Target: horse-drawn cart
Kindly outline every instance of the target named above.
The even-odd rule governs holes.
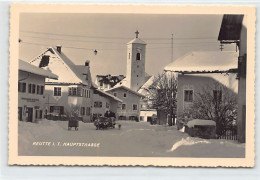
[[[79,125],[79,121],[75,119],[70,119],[68,122],[68,130],[72,130],[70,129],[74,127],[77,132]]]

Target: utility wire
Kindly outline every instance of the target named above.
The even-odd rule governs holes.
[[[114,37],[98,36],[91,36],[81,35],[69,34],[65,34],[51,33],[45,32],[29,31],[22,30],[19,32],[25,33],[42,34],[50,35],[61,36],[78,37],[94,38],[107,39],[133,39],[133,37]],[[217,39],[217,37],[177,37],[173,39],[177,40],[198,39]],[[144,38],[142,39],[153,40],[171,40],[170,36],[169,38],[162,38],[158,37],[156,38]]]
[[[31,42],[21,41],[20,43],[35,45],[41,46],[45,46],[49,47],[52,45],[48,44],[36,43]],[[96,50],[94,49],[81,47],[69,46],[61,46],[64,48],[76,49],[85,50]],[[113,51],[114,50],[126,50],[126,48],[122,48],[110,49],[104,49],[100,48],[102,49],[97,48],[97,50],[105,50],[103,51],[109,50]],[[146,48],[149,49],[169,49],[172,47],[155,47],[153,48]],[[212,45],[217,46],[217,44],[203,44],[205,45],[201,44],[203,45],[196,45],[196,47],[205,46],[207,46]],[[185,47],[183,48],[188,47],[195,47],[191,45],[192,46],[175,46],[172,48],[180,48]]]
[[[38,39],[42,39],[57,40],[67,41],[78,42],[86,42],[101,43],[117,44],[121,44],[124,45],[127,43],[123,43],[108,41],[96,41],[80,40],[71,39],[55,38],[42,37],[32,36],[22,35],[22,37],[25,37]],[[208,43],[218,43],[219,45],[219,42],[215,41],[217,42],[210,42],[204,41],[206,42],[183,42],[173,43],[176,44],[193,44]],[[171,44],[170,42],[168,43],[149,43],[149,45],[158,44]]]

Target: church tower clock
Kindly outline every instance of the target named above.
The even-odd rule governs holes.
[[[135,39],[134,39],[127,43],[127,63],[126,82],[128,87],[135,91],[138,91],[141,86],[145,83],[145,65],[146,55],[145,57],[146,49],[146,43],[138,37],[139,35],[138,29],[135,33],[136,35]]]

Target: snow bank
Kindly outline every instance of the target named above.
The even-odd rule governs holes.
[[[202,125],[206,126],[204,125],[211,126],[216,126],[216,122],[211,120],[203,120],[199,119],[195,119],[190,121],[187,123],[187,125],[189,128],[193,128],[196,124],[197,125],[204,126]]]
[[[210,142],[211,141],[196,138],[188,137],[184,139],[183,137],[180,141],[179,141],[174,144],[171,149],[166,152],[172,152],[178,148],[178,147],[183,146],[191,146],[197,144],[209,144]]]
[[[166,151],[168,153],[172,155],[170,156],[177,157],[196,157],[223,158],[244,158],[245,156],[245,144],[242,144],[235,141],[230,140],[210,139],[207,140],[199,138],[190,137],[186,137],[181,139],[173,144],[172,148]]]

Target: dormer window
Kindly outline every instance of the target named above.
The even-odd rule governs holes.
[[[50,56],[48,55],[43,55],[39,66],[41,69],[41,67],[45,67],[48,66],[49,62],[49,60]]]
[[[136,55],[136,60],[141,60],[141,57],[139,51]]]

